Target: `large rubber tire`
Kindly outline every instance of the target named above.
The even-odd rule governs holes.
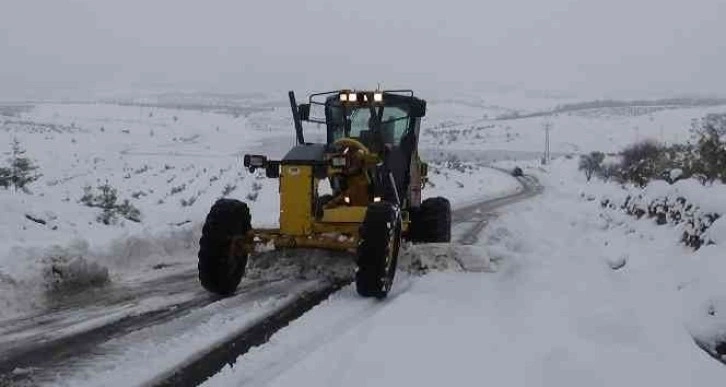
[[[381,299],[385,298],[390,290],[395,276],[397,262],[401,239],[401,218],[399,209],[393,204],[386,202],[377,202],[369,205],[363,222],[360,228],[360,238],[357,250],[356,289],[359,295],[366,297],[375,297]]]
[[[447,243],[451,241],[451,206],[448,199],[441,197],[435,197],[424,200],[421,204],[419,208],[411,212],[410,216],[411,222],[409,236],[409,240],[415,243]]]
[[[199,244],[198,263],[199,279],[203,287],[210,292],[223,296],[228,296],[234,293],[245,272],[248,254],[238,252],[234,257],[232,251],[232,244],[234,236],[244,236],[251,228],[251,218],[248,206],[243,202],[232,199],[220,199],[215,202],[206,218]]]

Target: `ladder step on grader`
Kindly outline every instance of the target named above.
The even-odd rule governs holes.
[[[307,103],[298,104],[292,91],[288,93],[298,143],[280,160],[270,160],[264,155],[244,155],[244,166],[252,172],[263,169],[267,178],[278,179],[280,196],[279,229],[253,228],[249,207],[242,201],[226,198],[217,200],[207,215],[199,245],[198,259],[199,278],[203,287],[213,293],[224,296],[233,295],[245,273],[248,257],[261,245],[273,245],[275,249],[310,248],[351,252],[356,261],[355,281],[357,292],[364,297],[385,298],[392,286],[402,239],[417,243],[451,242],[451,205],[445,197],[433,197],[422,201],[422,190],[426,183],[428,166],[419,156],[418,147],[421,119],[426,114],[426,102],[409,90],[373,91],[339,90],[309,95]],[[327,138],[325,143],[309,143],[304,141],[303,122],[311,122],[325,125]],[[318,194],[319,184],[325,181],[331,186],[332,194]],[[318,112],[319,117],[312,116],[311,111]]]

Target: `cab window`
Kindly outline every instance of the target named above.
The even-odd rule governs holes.
[[[333,114],[333,140],[348,137],[356,138],[367,145],[371,145],[373,119],[370,108],[366,107],[361,107],[352,110],[350,115],[351,123],[350,133],[344,133],[345,126],[339,109],[336,109],[338,114]],[[410,118],[408,114],[404,109],[394,106],[385,106],[383,112],[383,117],[381,125],[381,132],[384,143],[396,146],[400,145],[402,139],[408,131]]]

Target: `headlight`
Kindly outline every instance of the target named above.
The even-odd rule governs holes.
[[[331,163],[333,167],[345,167],[347,164],[347,159],[344,157],[340,156],[336,156],[331,159]]]
[[[348,96],[348,101],[351,102],[356,102],[357,100],[357,94],[355,93],[350,93]]]
[[[383,94],[381,93],[374,93],[373,98],[374,98],[374,102],[382,102],[383,100]]]
[[[344,93],[341,93],[339,97],[340,97],[340,101],[343,102],[347,102],[348,100],[348,94]]]

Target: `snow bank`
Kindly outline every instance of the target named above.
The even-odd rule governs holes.
[[[550,189],[565,186],[567,180],[576,182],[573,188],[578,191],[581,199],[601,207],[599,215],[605,228],[622,228],[626,233],[646,240],[650,249],[644,253],[647,257],[661,255],[662,259],[650,264],[660,270],[671,264],[666,282],[678,291],[674,300],[681,300],[682,320],[699,344],[716,353],[716,348],[721,344],[720,354],[726,354],[726,282],[722,273],[726,272],[726,257],[723,253],[723,244],[726,240],[726,185],[717,183],[704,186],[694,179],[681,180],[671,185],[663,181],[654,181],[643,189],[632,186],[621,186],[596,180],[586,183],[574,160],[559,159],[550,168],[532,167],[530,171],[558,184],[549,184]],[[634,252],[623,251],[624,259],[618,258],[613,263],[618,267],[621,263],[626,268],[632,264]],[[649,232],[658,233],[659,237],[647,236],[641,229]],[[685,248],[680,243],[697,248],[695,252]],[[667,251],[661,251],[659,244],[667,247]],[[665,281],[662,279],[645,279],[652,281]]]
[[[545,188],[544,194],[514,206],[487,227],[480,239],[485,256],[497,263],[494,272],[468,273],[457,270],[450,260],[439,258],[450,254],[440,246],[415,252],[445,270],[415,277],[402,272],[385,302],[357,298],[353,286],[345,289],[274,335],[266,345],[253,349],[206,383],[210,386],[250,384],[272,386],[299,385],[395,385],[438,386],[445,384],[480,386],[483,380],[495,385],[522,386],[647,385],[677,386],[719,384],[726,376],[726,369],[698,348],[692,336],[709,337],[722,333],[726,288],[723,277],[726,261],[714,246],[707,246],[695,253],[679,245],[675,228],[638,220],[623,213],[600,208],[598,195],[621,188],[585,183],[574,160],[558,160],[547,166],[528,165],[527,172],[538,175]]]
[[[722,217],[715,221],[708,230],[705,235],[708,239],[712,241],[717,245],[726,245],[726,217]]]

